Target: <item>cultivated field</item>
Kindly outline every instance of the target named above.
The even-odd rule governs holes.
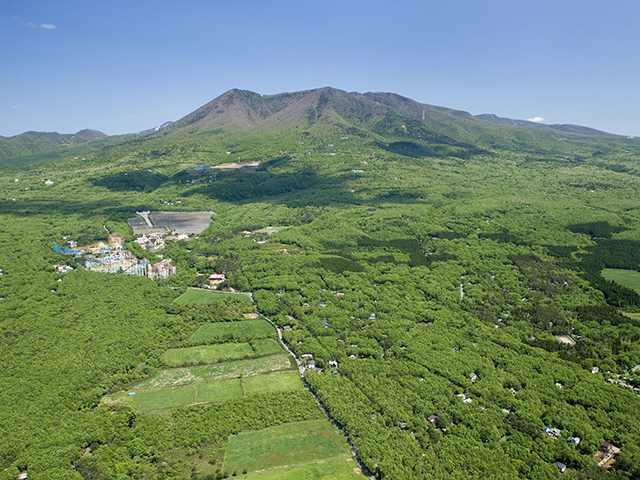
[[[607,280],[615,282],[633,289],[640,294],[640,272],[633,270],[604,268],[601,274]]]
[[[133,409],[145,412],[162,410],[181,407],[195,403],[196,388],[192,386],[183,387],[159,390],[147,391],[136,391],[136,395],[133,398]]]
[[[208,345],[182,348],[170,349],[165,352],[164,357],[165,362],[169,365],[183,365],[188,364],[214,362],[224,360],[241,359],[255,354],[256,353],[249,343],[223,343],[225,344]]]
[[[278,469],[270,472],[253,474],[249,475],[251,479],[260,480],[353,480],[366,478],[360,471],[356,462],[352,458],[326,461],[322,461],[298,467],[282,469]]]
[[[243,337],[264,336],[276,333],[275,329],[270,323],[265,320],[249,320],[245,321],[209,323],[204,325],[197,330],[189,341],[195,342],[216,340],[216,339],[227,336],[238,337]]]
[[[283,372],[266,375],[259,375],[248,377],[243,377],[242,380],[246,394],[258,394],[282,391],[297,390],[304,388],[299,373],[297,372]]]
[[[327,419],[292,423],[255,431],[241,433],[230,438],[224,463],[224,471],[233,472],[270,470],[285,466],[299,466],[329,459],[348,459],[352,455],[345,438]]]
[[[196,389],[196,398],[197,402],[220,402],[243,396],[242,381],[241,379],[234,379],[236,380],[225,381],[221,381],[197,385]]]
[[[266,339],[259,339],[252,342],[256,354],[264,355],[281,352],[283,349],[279,342],[277,340],[270,338]]]
[[[242,301],[251,302],[250,296],[244,294],[240,294],[216,292],[212,292],[196,289],[188,289],[184,294],[174,300],[175,303],[186,304],[205,304],[212,303],[219,300],[223,300],[231,297]]]
[[[287,354],[279,354],[252,359],[224,362],[224,363],[164,369],[159,371],[150,379],[144,381],[136,386],[136,388],[143,389],[170,387],[211,382],[215,381],[256,375],[281,371],[291,370],[295,368],[291,362],[292,358]]]
[[[106,396],[101,401],[106,404],[126,404],[138,411],[145,412],[160,411],[205,402],[222,402],[247,395],[280,392],[303,389],[303,385],[298,372],[285,372],[257,375],[247,377],[221,380],[175,387],[163,386],[159,388],[150,389],[136,388],[134,396],[129,396],[128,393],[122,392]]]

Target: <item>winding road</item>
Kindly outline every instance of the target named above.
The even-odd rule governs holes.
[[[376,480],[376,479],[362,462],[358,455],[357,451],[348,434],[341,425],[336,422],[327,410],[305,379],[304,374],[305,369],[296,355],[289,347],[283,339],[281,330],[276,323],[264,315],[260,313],[256,306],[256,312],[273,325],[276,329],[281,344],[295,359],[303,383],[308,390],[312,395],[328,419],[335,427],[339,429],[346,438],[351,449],[355,460],[364,474],[372,480]]]

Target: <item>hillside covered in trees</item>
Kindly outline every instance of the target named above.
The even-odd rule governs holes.
[[[274,322],[301,363],[308,386],[351,441],[364,467],[377,479],[480,478],[552,479],[566,466],[563,477],[577,479],[640,479],[640,297],[635,289],[604,279],[603,268],[640,272],[640,143],[590,130],[501,125],[494,120],[424,105],[390,94],[350,94],[329,88],[262,98],[250,92],[232,91],[157,133],[109,138],[83,144],[83,156],[14,157],[0,166],[0,432],[0,479],[14,479],[23,471],[32,479],[150,479],[243,477],[272,478],[273,471],[226,469],[225,452],[240,434],[326,418],[307,389],[265,387],[243,375],[232,376],[234,395],[143,409],[138,400],[114,401],[185,369],[224,369],[219,358],[172,360],[166,352],[219,348],[246,350],[231,360],[266,362],[261,346],[277,344],[273,330],[201,327],[222,322],[256,321],[258,313]],[[161,279],[84,271],[81,258],[53,252],[53,243],[107,241],[110,231],[124,235],[126,248],[140,258],[170,257],[178,274]],[[202,233],[152,252],[140,248],[126,220],[143,211],[211,211],[212,224]],[[225,274],[217,289],[252,293],[254,305],[231,297],[198,306],[174,302],[189,287],[205,287],[211,274]],[[259,162],[258,169],[210,169],[229,162]],[[608,443],[621,450],[607,460],[601,451]],[[205,330],[223,332],[209,338],[192,335]],[[296,364],[278,365],[290,378]],[[308,464],[298,478],[314,478]],[[74,267],[66,274],[55,269],[62,264]]]

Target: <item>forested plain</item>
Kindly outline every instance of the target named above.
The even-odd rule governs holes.
[[[640,295],[601,276],[603,268],[640,270],[640,151],[635,143],[597,138],[568,141],[518,130],[529,146],[517,148],[494,135],[483,140],[449,141],[413,123],[388,116],[370,131],[335,121],[322,123],[311,110],[305,124],[283,130],[263,129],[247,134],[219,129],[188,134],[102,140],[99,147],[39,162],[32,158],[0,168],[0,378],[0,479],[12,479],[25,470],[31,479],[224,478],[223,460],[230,434],[324,417],[309,391],[264,394],[146,414],[125,405],[100,403],[105,394],[129,390],[168,366],[166,351],[194,346],[189,341],[203,324],[244,320],[254,307],[231,297],[204,306],[173,303],[188,287],[201,286],[210,273],[227,274],[221,288],[253,293],[258,311],[285,329],[284,340],[298,357],[311,353],[319,370],[305,372],[305,379],[329,413],[349,436],[366,468],[378,479],[481,478],[556,478],[558,461],[566,465],[565,478],[640,479],[640,398],[631,388],[640,381]],[[127,247],[139,256],[156,257],[138,247],[126,220],[140,210],[213,211],[210,228],[189,241],[169,242],[161,253],[178,267],[178,274],[162,280],[85,271],[72,257],[53,253],[53,242],[107,240],[108,231],[124,234]],[[261,161],[258,171],[191,171],[194,166],[219,164],[230,160]],[[622,449],[608,470],[593,460],[604,441]],[[557,440],[544,433],[544,426],[561,429]],[[73,265],[70,273],[57,273],[54,264]],[[247,343],[247,337],[228,335],[227,342]],[[575,345],[561,343],[555,336],[570,336]]]

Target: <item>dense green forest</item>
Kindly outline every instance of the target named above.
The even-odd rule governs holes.
[[[285,342],[299,358],[311,353],[318,369],[305,371],[305,380],[334,420],[349,436],[365,467],[378,479],[461,478],[557,478],[556,461],[567,465],[564,478],[640,479],[640,397],[640,297],[635,290],[602,278],[603,268],[640,270],[640,153],[635,146],[607,137],[559,140],[546,132],[507,131],[510,141],[501,141],[496,128],[484,138],[453,137],[394,114],[358,121],[324,99],[295,126],[267,125],[247,132],[224,128],[104,140],[81,158],[62,156],[0,167],[0,377],[0,479],[13,479],[26,470],[30,479],[226,478],[223,461],[230,434],[324,417],[309,391],[276,392],[150,413],[139,412],[127,404],[104,404],[103,395],[126,392],[166,368],[165,351],[189,346],[193,334],[206,323],[243,321],[254,306],[231,298],[201,306],[172,303],[189,287],[201,286],[210,273],[226,273],[221,289],[252,292],[257,310],[282,328]],[[71,256],[53,253],[53,242],[76,240],[83,244],[108,238],[107,230],[124,234],[127,248],[143,257],[126,220],[140,210],[215,211],[208,229],[187,241],[169,242],[161,253],[178,267],[178,274],[163,280],[86,271]],[[261,161],[258,171],[191,171],[192,167],[231,161]],[[604,441],[621,448],[608,468],[599,467],[597,455]],[[226,335],[225,342],[250,342],[250,337]],[[558,439],[544,433],[545,426],[561,430]],[[70,264],[75,270],[61,274],[55,264]]]

